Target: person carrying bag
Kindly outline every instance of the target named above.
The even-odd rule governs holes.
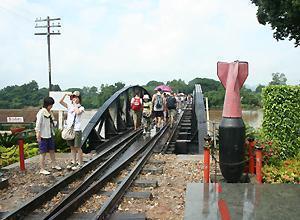
[[[70,146],[72,158],[70,164],[66,167],[69,169],[75,170],[80,168],[83,164],[83,153],[81,147],[82,143],[82,136],[81,121],[82,113],[84,113],[84,107],[80,104],[81,102],[81,98],[80,93],[79,91],[75,91],[72,93],[67,93],[61,98],[60,103],[62,105],[67,108],[68,113],[67,116],[67,124],[66,128],[62,131],[62,138],[66,140],[68,146]],[[67,95],[70,96],[71,104],[67,104],[64,100],[64,99]],[[78,163],[77,161],[78,158]]]
[[[63,129],[61,134],[63,139],[66,140],[71,140],[75,139],[75,132],[74,127],[75,123],[76,115],[75,115],[72,126],[69,128],[65,128]]]

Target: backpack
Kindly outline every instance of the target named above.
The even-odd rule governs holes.
[[[141,103],[140,98],[134,98],[134,100],[132,104],[131,105],[132,110],[137,111],[139,111],[141,108]]]
[[[156,104],[155,105],[156,109],[161,109],[162,107],[162,99],[161,95],[157,95],[156,98]]]
[[[171,96],[167,98],[167,103],[166,104],[168,109],[176,109],[176,101],[175,97]]]

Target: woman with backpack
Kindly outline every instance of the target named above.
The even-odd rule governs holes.
[[[138,93],[137,93],[134,95],[136,96],[131,99],[131,106],[133,118],[134,126],[134,130],[138,130],[137,129],[140,125],[141,120],[142,104],[143,103],[141,98],[140,97]]]
[[[170,117],[170,127],[172,128],[174,123],[174,119],[176,115],[177,111],[176,108],[177,110],[177,101],[175,97],[173,91],[170,96],[167,97],[166,104],[168,111],[168,113]]]
[[[156,125],[156,131],[157,131],[162,127],[162,123],[163,115],[164,117],[163,111],[165,107],[165,102],[162,95],[162,91],[159,87],[157,90],[157,93],[153,95],[152,99],[154,114]]]

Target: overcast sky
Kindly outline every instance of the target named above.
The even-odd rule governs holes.
[[[216,70],[216,62],[221,61],[228,61],[241,60],[249,62],[249,76],[245,83],[251,85],[266,84],[271,81],[273,72],[280,72],[285,74],[289,84],[300,84],[300,71],[298,66],[300,59],[300,48],[295,48],[293,42],[287,40],[278,42],[272,37],[273,32],[270,27],[258,24],[256,17],[256,7],[247,0],[99,0],[53,0],[49,1],[35,0],[0,0],[0,40],[1,44],[0,55],[0,88],[10,85],[21,85],[35,79],[41,87],[48,87],[47,41],[45,36],[35,36],[34,33],[43,31],[35,28],[35,18],[48,16],[52,18],[61,17],[61,35],[51,35],[52,83],[60,85],[62,89],[73,87],[94,86],[98,87],[102,84],[112,84],[119,81],[123,82],[127,85],[144,84],[151,80],[167,82],[168,80],[181,79],[187,82],[197,77],[217,79]]]

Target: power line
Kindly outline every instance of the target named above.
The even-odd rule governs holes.
[[[51,21],[60,21],[62,19],[58,18],[50,18],[48,15],[47,18],[44,19],[38,18],[34,21],[38,23],[36,23],[35,28],[46,28],[46,32],[43,32],[35,33],[35,35],[47,35],[48,54],[48,64],[49,82],[49,94],[50,92],[52,87],[51,78],[51,65],[50,46],[50,36],[53,35],[59,35],[61,34],[59,30],[56,32],[52,30],[52,33],[50,29],[53,28],[57,28],[61,27],[60,22],[59,22],[56,24],[53,22],[50,24]],[[46,25],[38,25],[39,22],[46,22]]]

